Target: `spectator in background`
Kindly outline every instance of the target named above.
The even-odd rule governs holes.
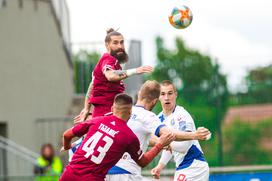
[[[41,150],[41,156],[37,158],[37,164],[35,165],[34,172],[37,175],[41,175],[36,178],[37,181],[57,181],[60,174],[61,174],[63,167],[62,163],[59,157],[55,156],[54,150],[53,146],[49,143],[42,145]]]

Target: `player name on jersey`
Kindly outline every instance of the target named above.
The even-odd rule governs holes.
[[[99,130],[103,131],[104,132],[113,137],[116,137],[114,136],[120,132],[118,131],[116,131],[105,125],[101,123],[99,126]]]

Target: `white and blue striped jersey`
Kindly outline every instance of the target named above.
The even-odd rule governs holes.
[[[174,160],[175,161],[177,170],[190,167],[194,160],[196,160],[194,159],[206,162],[205,161],[201,147],[198,141],[199,140],[192,140],[188,141],[183,141],[179,142],[175,141],[171,143],[171,146],[173,150],[172,153]],[[196,131],[196,128],[193,120],[190,114],[181,106],[176,106],[172,113],[170,115],[166,116],[165,116],[162,111],[158,116],[160,120],[160,122],[165,124],[168,128],[180,131],[185,131],[192,132]],[[170,159],[171,158],[166,158],[165,165]]]
[[[157,116],[152,112],[145,109],[144,107],[135,105],[137,106],[133,106],[132,110],[132,114],[127,124],[131,130],[132,130],[139,140],[140,144],[140,147],[143,152],[146,152],[152,134],[158,135],[161,127],[165,126],[165,125],[161,123]],[[131,158],[129,154],[125,153],[121,159],[119,161],[113,168],[109,170],[108,174],[129,174],[140,175],[141,173],[141,167],[136,164]]]

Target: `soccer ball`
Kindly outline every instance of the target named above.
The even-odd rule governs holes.
[[[188,27],[191,23],[193,19],[193,16],[191,11],[188,7],[184,6],[179,7],[181,8],[176,8],[178,7],[173,8],[171,15],[169,17],[169,21],[172,26],[178,29],[183,29]]]

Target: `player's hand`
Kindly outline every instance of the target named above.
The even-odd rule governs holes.
[[[79,115],[78,114],[75,118],[74,116],[74,124],[76,124],[80,123],[84,121],[88,118],[89,114],[89,109],[85,108],[83,108]]]
[[[136,69],[136,73],[138,74],[147,73],[151,73],[153,71],[153,67],[149,66],[142,66],[137,68]]]
[[[163,149],[167,150],[165,151],[170,151],[172,154],[172,148],[170,144],[169,145],[164,147]]]
[[[168,146],[171,142],[175,140],[175,135],[173,134],[175,133],[169,132],[165,134],[162,134],[159,138],[158,142],[162,144],[164,146],[162,147]]]
[[[151,175],[156,179],[160,179],[160,174],[161,170],[158,168],[156,167],[151,170]]]
[[[63,146],[62,146],[60,150],[60,152],[62,152],[66,151]]]
[[[68,150],[77,145],[76,144],[75,142],[71,144],[68,149],[65,149],[64,146],[61,147],[60,152],[63,152]]]
[[[207,128],[201,127],[200,127],[196,130],[195,135],[195,139],[198,140],[207,140],[207,139],[211,133],[210,132]]]

